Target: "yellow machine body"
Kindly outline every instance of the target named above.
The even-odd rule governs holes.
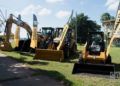
[[[99,51],[99,54],[94,54],[95,52],[93,54],[90,54],[90,49],[87,49],[87,46],[90,46],[90,44],[88,43],[90,40],[93,40],[91,38],[88,38],[88,40],[84,46],[83,51],[82,51],[82,59],[90,62],[99,63],[99,62],[105,62],[108,56],[106,53],[106,49],[103,50],[101,51]],[[92,32],[91,34],[95,35],[94,34],[101,34],[102,35],[102,37],[105,36],[102,34],[102,32]],[[104,41],[104,38],[101,39]],[[100,45],[99,46],[101,47]],[[89,35],[90,36],[90,35]],[[105,44],[105,43],[104,43]],[[91,44],[92,45],[92,44]],[[105,46],[105,45],[104,45]],[[105,47],[104,48],[105,48]]]
[[[64,59],[64,55],[62,50],[58,50],[46,49],[36,49],[36,52],[34,60],[35,59],[47,60],[58,61],[63,61]]]
[[[21,27],[17,26],[16,31],[14,37],[15,47],[18,47],[19,46],[20,36],[20,28]]]
[[[91,34],[90,32],[88,36],[87,43],[85,45],[83,50],[79,58],[79,62],[74,64],[73,70],[73,74],[78,73],[84,72],[91,73],[95,73],[106,74],[110,74],[110,72],[113,72],[115,68],[115,66],[110,63],[112,63],[110,55],[107,55],[107,51],[106,51],[107,49],[105,45],[104,37],[104,33],[102,32],[91,32]]]
[[[37,38],[38,40],[37,35],[37,27],[33,27],[33,29],[32,34],[30,47],[33,48],[33,49],[37,47]]]
[[[106,51],[100,52],[100,55],[90,55],[90,52],[88,51],[86,51],[86,45],[87,45],[86,43],[82,52],[83,57],[82,55],[83,59],[84,60],[85,60],[98,63],[98,62],[103,61],[101,62],[105,62],[106,58],[107,58]]]
[[[59,61],[63,61],[64,57],[63,49],[62,51],[61,49],[64,43],[65,37],[67,33],[69,26],[67,25],[65,25],[63,31],[62,30],[62,35],[61,36],[57,47],[56,50],[54,48],[53,50],[51,46],[51,49],[39,49],[37,48],[36,50],[34,59],[39,59],[48,60]]]

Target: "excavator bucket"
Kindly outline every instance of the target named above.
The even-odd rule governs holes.
[[[34,59],[46,60],[57,61],[63,61],[64,59],[64,55],[62,50],[58,50],[46,49],[36,49],[36,53]]]
[[[81,73],[87,73],[98,74],[109,75],[110,73],[114,73],[115,71],[115,65],[113,64],[99,64],[87,63],[83,64],[85,63],[75,63],[73,69],[72,74]]]

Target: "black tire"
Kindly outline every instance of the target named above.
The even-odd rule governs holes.
[[[113,63],[112,62],[111,57],[109,54],[107,60],[106,58],[106,63],[109,64]]]
[[[79,63],[84,63],[83,56],[82,58],[82,53],[80,53],[79,56]]]
[[[75,54],[77,50],[77,45],[74,43],[71,49],[71,54]]]
[[[64,55],[65,59],[69,58],[70,54],[70,50],[68,46],[65,46],[64,49]]]

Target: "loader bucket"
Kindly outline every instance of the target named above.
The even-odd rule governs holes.
[[[85,63],[86,64],[82,63],[75,63],[74,66],[72,74],[81,73],[87,73],[98,74],[109,75],[110,73],[114,73],[115,71],[115,65],[111,64],[99,64]]]
[[[58,50],[44,49],[36,49],[35,55],[34,59],[46,60],[57,61],[63,61],[64,59],[64,55],[62,50]]]

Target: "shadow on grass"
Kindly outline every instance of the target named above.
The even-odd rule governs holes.
[[[70,57],[65,59],[63,62],[64,63],[74,63],[78,62],[79,56],[79,54],[82,52],[76,52],[76,53],[71,55]]]
[[[79,58],[79,55],[81,53],[81,51],[77,51],[76,53],[70,55],[70,57],[64,59],[64,61],[62,61],[63,63],[76,63],[78,60],[76,60],[77,59]],[[25,56],[30,56],[30,57],[34,57],[35,56],[35,54],[27,53],[27,52],[18,52],[18,51],[16,53],[19,53],[21,57],[21,60],[23,60],[24,61],[25,59],[28,59]],[[37,61],[36,62],[33,62],[33,64],[36,64],[39,63],[39,61],[38,62]],[[32,62],[29,63],[32,64]],[[75,60],[76,60],[76,61]]]
[[[60,82],[66,86],[73,86],[73,82],[69,81],[71,80],[66,79],[66,77],[62,74],[57,71],[51,71],[39,69],[31,69],[37,72],[35,73],[31,76],[35,76],[42,75],[49,76],[49,77],[54,79]]]
[[[28,56],[33,57],[36,55],[33,53],[24,52],[20,52],[20,55]],[[18,51],[17,53],[19,53]]]
[[[115,70],[116,72],[120,72],[120,64],[113,63],[115,66]]]
[[[40,62],[39,60],[37,61],[27,61],[24,59],[28,59],[24,57],[20,58],[15,58],[11,56],[9,56],[7,57],[15,60],[19,62],[26,63],[32,65],[40,65],[38,64],[43,65],[48,65],[48,62]]]

